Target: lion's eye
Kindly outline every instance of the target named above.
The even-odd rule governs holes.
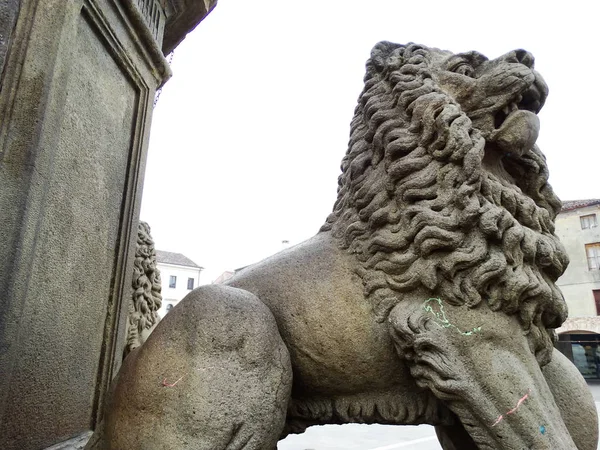
[[[475,70],[474,69],[471,65],[465,62],[462,62],[455,66],[451,71],[462,75],[470,77],[474,77]]]

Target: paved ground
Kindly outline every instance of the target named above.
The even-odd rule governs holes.
[[[304,434],[289,436],[278,444],[278,450],[394,450],[398,449],[411,450],[440,450],[433,427],[424,425],[420,426],[393,426],[371,425],[356,425],[352,424],[340,426],[319,426],[309,428]],[[600,381],[590,381],[588,384],[596,402],[596,406],[600,410]]]
[[[441,449],[437,441],[433,427],[425,425],[417,426],[402,426],[362,425],[351,424],[339,426],[334,425],[310,427],[304,434],[289,436],[278,444],[278,450],[393,450],[397,449],[432,450],[437,450]]]

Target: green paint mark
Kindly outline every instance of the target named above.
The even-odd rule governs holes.
[[[470,336],[477,332],[481,332],[481,326],[471,329],[473,330],[462,332],[458,327],[451,323],[450,323],[445,314],[444,307],[440,298],[430,298],[424,302],[423,307],[424,310],[433,314],[436,320],[434,322],[443,328],[452,328],[456,329],[459,333],[466,336]],[[434,310],[433,306],[428,304],[432,302],[436,302],[439,306],[439,311]]]

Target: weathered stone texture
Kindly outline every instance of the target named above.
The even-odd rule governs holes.
[[[0,87],[1,85],[2,75],[5,61],[16,22],[21,0],[4,0],[0,5]]]
[[[129,163],[134,113],[137,106],[135,89],[126,79],[112,57],[106,52],[94,28],[84,16],[80,15],[68,57],[73,62],[64,83],[65,97],[59,127],[53,131],[58,140],[52,154],[51,175],[45,167],[35,167],[49,177],[44,184],[43,210],[37,220],[34,238],[35,252],[45,258],[34,258],[28,268],[27,296],[32,300],[25,304],[20,321],[21,332],[19,362],[14,374],[12,399],[7,406],[10,410],[29,405],[59,414],[51,422],[39,424],[38,430],[49,436],[54,428],[80,430],[89,429],[95,397],[83,394],[95,391],[101,358],[108,303],[116,301],[113,283],[115,275],[115,251],[119,234],[127,169]],[[0,435],[18,440],[14,433],[30,433],[29,425],[24,430],[17,426],[1,431]],[[63,380],[69,384],[67,391],[59,380]]]
[[[171,72],[161,50],[165,24],[173,47],[208,13],[215,3],[180,0],[3,0],[0,7],[0,305],[0,448],[26,450],[46,447],[93,429],[99,417],[108,384],[120,365],[125,343],[133,261],[152,104],[156,88],[167,80]]]
[[[125,343],[125,326],[131,282],[131,271],[154,89],[168,78],[169,69],[155,42],[155,57],[138,49],[146,43],[131,26],[128,10],[108,0],[23,0],[4,68],[0,105],[0,211],[0,290],[3,299],[0,314],[0,448],[25,450],[45,447],[92,429],[108,383],[120,362]]]

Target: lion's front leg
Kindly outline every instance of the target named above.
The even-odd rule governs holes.
[[[389,318],[394,341],[400,356],[408,360],[412,374],[420,386],[428,388],[456,414],[469,434],[481,449],[576,449],[536,359],[530,350],[525,334],[516,318],[492,311],[484,304],[472,309],[445,304],[441,299],[426,299],[418,303],[404,302],[395,307]]]

